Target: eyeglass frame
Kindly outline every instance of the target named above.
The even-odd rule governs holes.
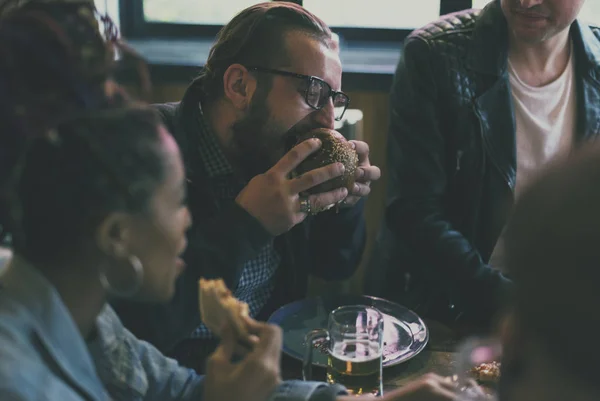
[[[329,89],[329,93],[325,99],[333,98],[336,96],[341,95],[347,99],[346,104],[344,109],[339,117],[334,117],[336,121],[341,121],[350,103],[350,97],[343,92],[334,90],[327,82],[320,77],[296,73],[288,71],[253,66],[251,67],[245,67],[247,70],[259,72],[268,73],[302,79],[308,82],[307,88],[303,91],[305,103],[314,110],[320,110],[324,107],[326,102],[321,107],[317,107],[310,104],[308,100],[308,91],[310,87],[310,83],[314,80],[319,81]]]

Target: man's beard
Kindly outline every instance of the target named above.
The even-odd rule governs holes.
[[[232,125],[232,140],[229,149],[233,157],[233,164],[242,177],[248,180],[257,175],[264,173],[276,164],[295,144],[299,135],[317,127],[307,119],[303,119],[287,130],[271,118],[271,113],[266,103],[266,97],[253,102],[246,116]]]
[[[255,176],[263,173],[270,169],[278,159],[274,160],[277,149],[280,145],[282,138],[277,132],[283,130],[276,130],[273,123],[269,122],[270,113],[264,101],[259,101],[252,104],[248,113],[245,117],[234,123],[232,127],[232,140],[230,146],[236,169],[245,179],[250,179]]]

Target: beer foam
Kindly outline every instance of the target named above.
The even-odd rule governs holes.
[[[365,341],[345,341],[341,342],[336,342],[331,352],[332,356],[340,360],[348,362],[363,362],[381,358],[382,354],[382,349],[378,343]]]

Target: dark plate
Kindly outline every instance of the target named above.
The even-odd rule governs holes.
[[[387,367],[397,365],[414,357],[423,350],[429,340],[429,332],[424,322],[417,314],[403,306],[380,298],[365,296],[345,295],[341,296],[327,296],[302,300],[283,306],[271,315],[269,322],[280,326],[284,333],[283,352],[298,360],[303,360],[305,347],[304,336],[313,329],[326,328],[329,313],[340,306],[351,305],[365,305],[377,308],[384,316],[384,341],[383,366]],[[327,355],[315,349],[314,353],[313,366],[327,367]]]

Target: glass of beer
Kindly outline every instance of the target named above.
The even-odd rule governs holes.
[[[360,305],[355,306],[343,306],[331,312],[328,321],[328,328],[315,330],[306,335],[306,350],[303,367],[303,375],[305,380],[311,380],[312,372],[312,355],[315,348],[325,349],[328,354],[327,381],[331,383],[337,383],[345,386],[352,395],[372,395],[379,396],[383,394],[382,382],[383,328],[383,316],[376,308]]]

